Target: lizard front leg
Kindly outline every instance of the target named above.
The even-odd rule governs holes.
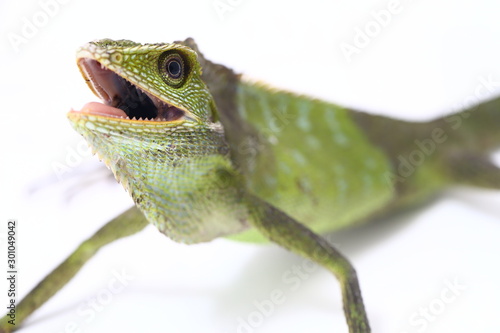
[[[285,248],[317,263],[322,265],[334,274],[340,283],[342,291],[343,303],[343,307],[350,333],[365,333],[370,332],[368,320],[365,310],[355,269],[345,257],[323,238],[313,232],[278,209],[264,201],[250,195],[248,201],[250,216],[250,223],[262,233],[266,237],[272,241]]]
[[[77,249],[63,262],[48,275],[32,290],[28,294],[17,306],[16,311],[15,326],[9,323],[10,317],[4,316],[0,321],[0,333],[7,333],[19,328],[20,324],[33,312],[39,308],[68,282],[70,281],[89,259],[101,248],[114,241],[134,234],[142,230],[148,223],[140,211],[134,206],[109,222],[100,229],[91,237],[79,245]]]

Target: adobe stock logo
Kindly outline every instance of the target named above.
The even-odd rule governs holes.
[[[40,9],[33,14],[30,19],[24,16],[21,18],[22,24],[20,33],[8,32],[7,37],[13,49],[19,53],[21,45],[26,44],[38,35],[39,31],[49,23],[51,19],[59,13],[61,5],[67,4],[70,0],[41,0],[37,2],[40,7]]]
[[[224,21],[225,19],[226,14],[234,11],[241,4],[243,0],[214,0],[212,4],[213,7],[218,16],[221,21]]]
[[[444,144],[448,139],[451,133],[460,129],[469,117],[474,117],[474,114],[480,102],[496,91],[500,85],[500,81],[496,81],[491,73],[489,76],[480,76],[478,79],[479,84],[473,89],[474,93],[464,98],[462,102],[453,109],[458,110],[462,111],[452,114],[444,118],[443,127],[436,127],[429,132],[429,137],[413,140],[414,148],[408,153],[398,156],[393,172],[387,172],[385,176],[388,184],[392,187],[396,182],[402,183],[415,173],[418,168],[424,164],[426,160],[438,150],[439,146]]]
[[[111,272],[112,276],[108,281],[105,287],[98,291],[95,295],[91,296],[77,308],[75,318],[63,324],[63,331],[59,332],[70,333],[68,332],[76,333],[87,332],[88,325],[98,317],[100,313],[104,313],[109,304],[117,297],[117,295],[123,292],[135,278],[133,275],[129,275],[124,268],[120,271],[112,269]]]
[[[240,316],[237,318],[238,324],[236,331],[238,333],[257,333],[259,327],[263,325],[266,319],[273,315],[278,308],[287,300],[287,295],[298,290],[304,281],[306,281],[319,267],[310,260],[304,259],[300,265],[294,265],[282,273],[282,286],[279,288],[275,288],[269,293],[269,297],[267,299],[255,300],[253,303],[255,310],[250,312],[244,317]]]
[[[416,169],[424,163],[426,159],[434,153],[439,145],[445,142],[448,138],[443,129],[438,127],[433,129],[430,138],[426,138],[421,140],[413,140],[416,148],[409,153],[408,156],[399,155],[398,158],[397,174],[387,173],[386,176],[387,181],[391,184],[394,182],[403,182],[414,173]]]
[[[451,282],[448,278],[443,281],[445,286],[441,290],[438,297],[431,300],[424,306],[420,306],[418,310],[413,312],[409,317],[408,322],[412,328],[412,331],[416,331],[420,333],[424,332],[428,329],[430,324],[436,321],[438,317],[447,311],[451,304],[455,302],[462,293],[467,289],[466,285],[459,282],[457,276]],[[410,333],[410,331],[404,331],[400,333]]]
[[[375,10],[370,13],[371,20],[367,21],[361,29],[358,25],[354,29],[355,33],[351,43],[343,42],[339,45],[343,55],[349,64],[352,60],[352,57],[356,54],[360,54],[362,49],[363,49],[370,45],[373,40],[378,37],[382,30],[390,25],[394,16],[402,12],[404,8],[399,0],[390,0],[385,9]]]

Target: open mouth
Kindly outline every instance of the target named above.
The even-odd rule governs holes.
[[[98,61],[88,58],[82,58],[78,60],[78,64],[87,82],[97,96],[102,99],[103,103],[89,103],[83,108],[92,113],[105,116],[118,117],[132,119],[156,121],[172,121],[179,120],[185,116],[185,112],[178,108],[165,102],[145,91],[101,65]]]

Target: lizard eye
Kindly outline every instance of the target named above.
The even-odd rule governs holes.
[[[180,54],[167,51],[160,56],[158,64],[160,73],[164,81],[169,85],[176,88],[180,87],[184,82],[187,76],[185,62],[183,58]]]
[[[174,79],[177,79],[182,76],[183,66],[183,65],[180,59],[174,58],[172,58],[167,61],[166,66],[166,70],[169,76]]]

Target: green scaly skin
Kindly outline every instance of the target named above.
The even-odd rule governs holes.
[[[139,44],[129,41],[99,40],[83,46],[77,56],[80,69],[90,88],[111,107],[90,103],[81,112],[71,111],[68,116],[74,128],[84,137],[130,194],[136,206],[111,221],[81,246],[33,290],[17,307],[16,327],[62,287],[98,249],[112,241],[139,232],[149,221],[172,240],[187,243],[205,242],[221,236],[256,242],[270,240],[327,268],[340,282],[346,319],[350,332],[370,332],[355,270],[346,258],[318,234],[351,226],[420,203],[445,187],[456,183],[500,189],[500,171],[490,162],[489,153],[500,145],[500,139],[496,125],[500,120],[499,99],[474,107],[474,116],[456,132],[459,114],[425,123],[412,123],[367,114],[306,97],[269,88],[262,84],[244,80],[227,68],[206,60],[192,39],[170,44]],[[407,175],[401,175],[401,160],[411,155],[417,142],[429,144],[429,138],[443,138],[443,132],[447,138],[435,145],[423,164]],[[14,328],[5,316],[0,323],[0,332],[9,332]],[[441,137],[435,134],[436,129],[442,130]]]

